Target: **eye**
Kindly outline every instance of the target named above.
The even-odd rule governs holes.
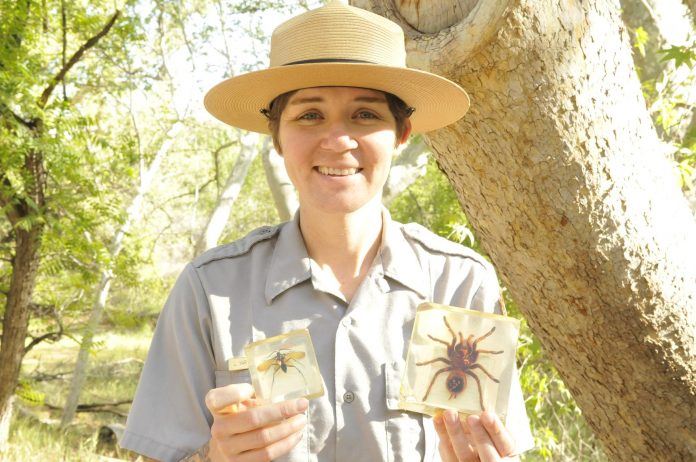
[[[377,119],[381,118],[378,115],[371,111],[367,110],[361,110],[356,113],[355,118],[365,120]]]
[[[316,111],[312,110],[304,112],[297,117],[297,120],[306,120],[310,121],[315,120],[319,120],[322,118],[320,113]]]

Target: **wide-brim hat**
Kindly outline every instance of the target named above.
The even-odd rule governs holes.
[[[460,119],[469,109],[469,97],[459,85],[435,74],[407,68],[403,31],[396,23],[370,12],[335,1],[327,5],[294,17],[277,27],[271,37],[270,68],[233,77],[216,85],[205,96],[204,105],[211,114],[226,124],[255,132],[270,133],[267,119],[262,112],[274,98],[284,93],[302,88],[336,86],[362,87],[389,92],[399,97],[409,106],[415,109],[410,118],[413,132],[425,132],[446,126]]]

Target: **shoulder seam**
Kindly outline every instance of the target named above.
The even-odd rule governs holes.
[[[472,249],[445,238],[434,233],[421,225],[416,223],[403,224],[402,229],[404,233],[416,240],[422,245],[432,251],[440,252],[444,254],[458,256],[472,260],[477,263],[486,268],[491,264]],[[428,242],[422,234],[424,231],[439,239],[443,240],[447,246],[451,245],[452,249],[446,249]]]
[[[220,260],[237,257],[248,253],[254,246],[260,242],[268,240],[277,235],[280,229],[281,225],[263,226],[252,231],[244,237],[235,241],[216,247],[205,252],[196,258],[191,262],[192,266],[198,269],[207,264]]]

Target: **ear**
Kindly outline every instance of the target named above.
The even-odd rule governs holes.
[[[399,139],[397,145],[401,145],[406,143],[410,135],[412,130],[412,126],[410,120],[406,119],[404,126],[404,131],[400,140]]]

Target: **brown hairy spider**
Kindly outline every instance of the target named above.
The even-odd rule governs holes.
[[[467,386],[467,375],[474,378],[478,387],[481,410],[485,410],[480,381],[472,369],[480,369],[494,382],[499,383],[498,379],[494,378],[484,367],[477,363],[478,354],[500,354],[504,351],[481,350],[477,348],[478,343],[492,334],[496,330],[495,326],[486,334],[474,340],[474,336],[470,334],[465,342],[462,332],[458,332],[459,342],[457,342],[457,337],[448,322],[446,316],[443,317],[444,322],[452,336],[451,343],[428,335],[431,340],[447,345],[447,358],[441,357],[415,364],[421,366],[441,361],[448,365],[438,370],[434,375],[424,396],[423,401],[427,399],[436,379],[441,373],[449,372],[446,381],[446,386],[450,394],[449,399],[456,398]]]

